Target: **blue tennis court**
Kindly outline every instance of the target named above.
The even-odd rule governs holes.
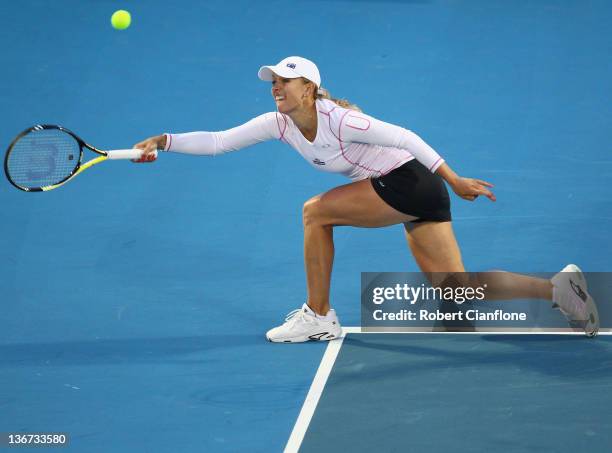
[[[548,451],[565,452],[607,449],[611,443],[610,398],[610,376],[612,372],[610,335],[591,341],[573,336],[520,334],[377,334],[354,331],[348,333],[340,350],[301,443],[301,452],[320,451],[327,445],[340,444],[349,451],[484,451]]]
[[[610,336],[603,335],[591,341],[573,336],[359,334],[355,327],[341,343],[269,344],[263,334],[305,301],[302,206],[308,198],[349,181],[339,176],[315,171],[287,145],[274,141],[213,158],[165,153],[154,163],[105,162],[49,193],[21,193],[4,180],[0,187],[3,220],[0,241],[0,433],[65,432],[71,437],[67,452],[260,452],[333,449],[396,451],[569,451],[610,449]],[[460,173],[494,182],[498,202],[451,199],[455,232],[469,270],[504,269],[517,272],[556,272],[571,262],[588,272],[610,272],[612,163],[609,125],[612,120],[612,4],[602,0],[493,1],[395,0],[182,1],[172,5],[162,1],[25,0],[0,3],[2,47],[0,145],[4,151],[19,132],[36,124],[61,124],[101,149],[128,148],[154,133],[225,130],[275,108],[268,84],[257,79],[258,68],[294,54],[312,58],[321,70],[322,84],[335,96],[352,100],[368,114],[415,131]],[[407,248],[401,226],[380,229],[336,228],[331,301],[345,327],[360,325],[360,276],[362,272],[414,272],[418,269]],[[288,445],[323,362],[328,373],[300,443]],[[133,25],[121,32],[110,27],[109,17],[117,8],[131,11]],[[608,301],[600,301],[603,331],[612,327]]]

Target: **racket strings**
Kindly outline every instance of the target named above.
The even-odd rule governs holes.
[[[7,168],[10,178],[19,186],[29,188],[38,188],[57,184],[71,175],[78,166],[81,154],[79,143],[70,135],[57,129],[44,129],[30,132],[19,139],[13,146],[7,160]]]

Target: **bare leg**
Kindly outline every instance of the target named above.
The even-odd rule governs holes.
[[[306,202],[303,210],[304,232],[304,253],[308,292],[308,306],[318,314],[325,315],[329,309],[329,294],[331,274],[334,255],[333,232],[333,226],[347,225],[372,228],[386,226],[406,222],[415,218],[397,211],[389,206],[376,194],[368,179],[338,187],[320,195],[315,196]]]
[[[308,304],[313,310],[319,314],[326,314],[330,308],[329,299],[330,284],[334,255],[333,230],[333,226],[329,225],[304,224],[304,255],[307,281],[308,295]]]
[[[451,222],[425,222],[406,225],[406,238],[417,263],[423,272],[428,275],[433,284],[440,283],[446,279],[450,273],[461,273],[465,272],[461,257],[460,251],[455,238]],[[549,280],[501,271],[475,273],[470,276],[463,274],[456,278],[470,279],[459,283],[466,287],[487,285],[486,296],[488,300],[504,300],[520,298],[527,298],[547,300],[552,300],[552,286]]]
[[[307,304],[318,314],[325,315],[330,309],[329,297],[330,285],[334,255],[333,228],[341,225],[372,228],[402,223],[406,224],[406,234],[409,245],[417,263],[422,271],[429,275],[446,276],[452,273],[464,273],[465,269],[461,257],[461,253],[453,232],[451,222],[425,222],[413,224],[405,223],[415,219],[396,210],[385,203],[373,189],[368,179],[338,187],[327,192],[313,197],[304,204],[303,212],[304,234],[304,254],[308,294]],[[533,298],[552,300],[552,286],[548,280],[504,272],[474,273],[476,280],[466,281],[464,286],[487,283],[487,298],[492,299]]]
[[[488,300],[530,299],[535,299],[552,301],[552,285],[549,280],[513,273],[500,271],[496,272],[474,273],[474,286],[482,286],[486,285],[486,296]]]

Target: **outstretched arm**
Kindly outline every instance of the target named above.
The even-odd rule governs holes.
[[[194,132],[179,134],[164,134],[152,137],[138,143],[134,147],[144,150],[143,158],[137,162],[144,161],[158,149],[166,151],[198,155],[215,155],[237,150],[264,141],[270,140],[279,137],[279,132],[276,113],[267,113],[257,117],[242,125],[225,131],[217,132]]]

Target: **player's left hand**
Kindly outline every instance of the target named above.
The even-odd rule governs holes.
[[[473,202],[479,195],[484,195],[492,201],[496,201],[496,196],[488,189],[493,187],[492,183],[477,179],[459,177],[452,186],[454,192],[460,197]]]

